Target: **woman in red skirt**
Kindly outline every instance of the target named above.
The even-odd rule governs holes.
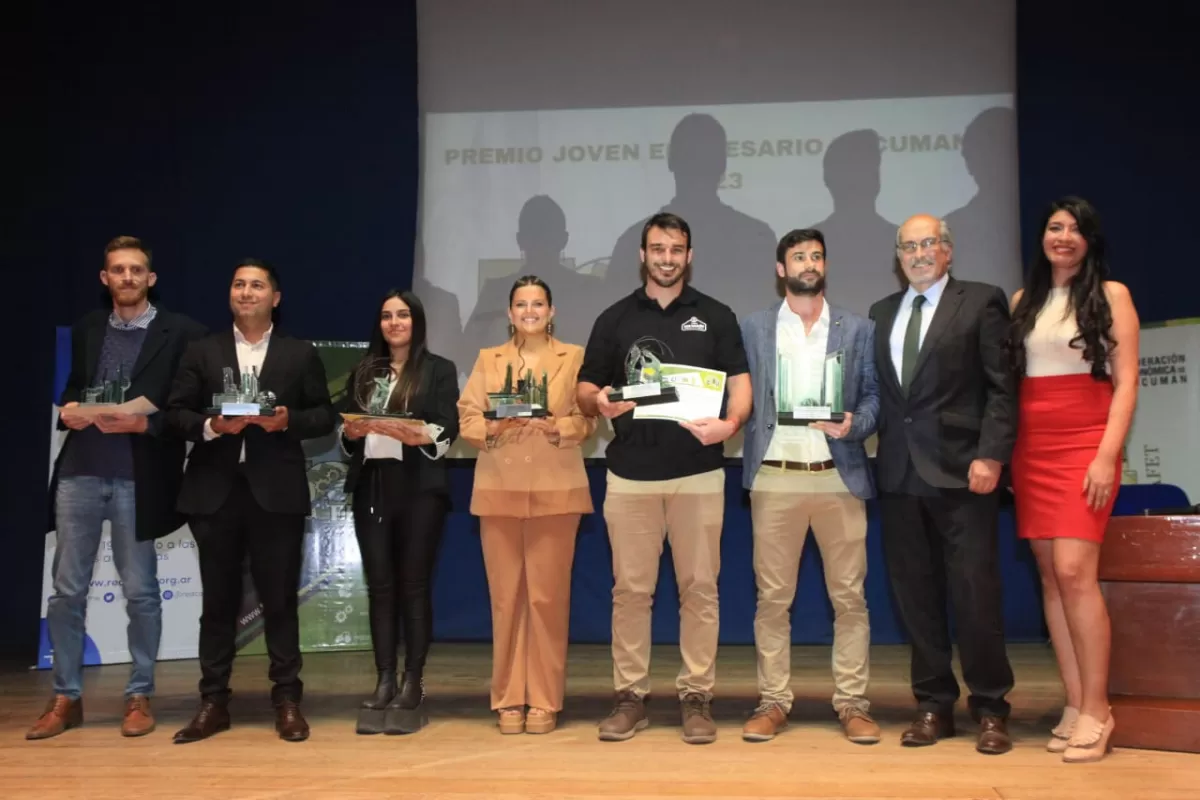
[[[1045,615],[1066,692],[1066,707],[1047,747],[1068,762],[1096,761],[1106,754],[1113,729],[1107,694],[1111,626],[1097,576],[1101,544],[1115,497],[1122,449],[1135,408],[1138,380],[1138,318],[1127,287],[1107,279],[1106,245],[1095,210],[1086,200],[1069,196],[1052,204],[1044,220],[1042,245],[1027,276],[1025,288],[1014,294],[1011,348],[1015,371],[1020,381],[1018,436],[1012,464],[1018,534],[1031,543],[1041,576]]]

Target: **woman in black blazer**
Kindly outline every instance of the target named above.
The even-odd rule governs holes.
[[[426,350],[426,321],[423,305],[412,292],[394,290],[385,295],[366,355],[352,375],[347,388],[346,411],[367,412],[373,390],[388,391],[387,413],[405,413],[426,425],[400,420],[353,420],[343,423],[340,442],[351,460],[345,484],[346,493],[351,495],[355,527],[368,589],[369,617],[378,681],[374,696],[361,704],[358,733],[411,733],[424,726],[422,673],[432,637],[431,580],[449,502],[446,468],[442,458],[458,434],[456,365]],[[403,619],[405,658],[402,682],[397,683],[397,637]]]

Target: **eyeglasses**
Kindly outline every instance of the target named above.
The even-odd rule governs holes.
[[[906,253],[911,253],[930,248],[947,241],[946,239],[937,237],[928,237],[919,242],[905,241],[898,244],[898,249]]]

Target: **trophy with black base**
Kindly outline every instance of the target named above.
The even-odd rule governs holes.
[[[205,411],[208,415],[228,417],[261,416],[275,416],[276,397],[273,392],[260,390],[257,367],[241,371],[240,381],[232,368],[226,366],[223,370],[223,391],[213,395],[212,406]]]
[[[842,423],[845,418],[843,399],[843,377],[844,351],[839,350],[826,356],[824,361],[820,389],[816,396],[807,395],[792,386],[794,366],[781,354],[777,355],[777,420],[780,425],[806,426],[819,421]]]
[[[662,353],[668,350],[666,345],[651,337],[644,337],[634,342],[627,354],[625,365],[625,385],[609,393],[608,400],[613,403],[632,402],[640,406],[646,406],[679,401],[678,393],[675,387],[663,380],[661,361],[652,348],[656,345]]]
[[[542,418],[548,416],[548,374],[543,370],[540,382],[535,380],[532,370],[526,370],[524,377],[520,378],[514,387],[513,378],[513,366],[510,362],[506,367],[505,382],[500,392],[488,393],[489,408],[483,414],[484,418],[491,420],[511,418]]]

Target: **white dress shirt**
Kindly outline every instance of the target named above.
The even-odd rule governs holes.
[[[890,333],[889,343],[891,356],[898,377],[903,375],[903,350],[906,331],[912,312],[913,299],[919,294],[924,294],[925,302],[921,309],[922,314],[919,335],[918,351],[923,344],[938,304],[949,279],[949,271],[942,278],[923,292],[917,292],[911,285],[903,296]]]
[[[809,398],[820,401],[831,319],[828,302],[823,301],[821,313],[809,332],[805,332],[802,318],[790,308],[786,301],[782,303],[777,317],[776,346],[778,356],[788,362],[790,377],[790,399]],[[825,433],[807,426],[776,425],[764,456],[765,460],[799,462],[824,462],[832,459]],[[777,395],[784,393],[784,387],[776,385]]]
[[[239,375],[252,369],[261,375],[263,363],[264,363],[273,329],[273,324],[258,342],[250,343],[235,325],[234,330],[235,348],[238,361],[238,371]],[[222,435],[212,430],[211,419],[206,419],[203,431],[204,441],[209,441]],[[245,462],[245,445],[243,441],[239,462]],[[264,391],[266,386],[259,389]]]

